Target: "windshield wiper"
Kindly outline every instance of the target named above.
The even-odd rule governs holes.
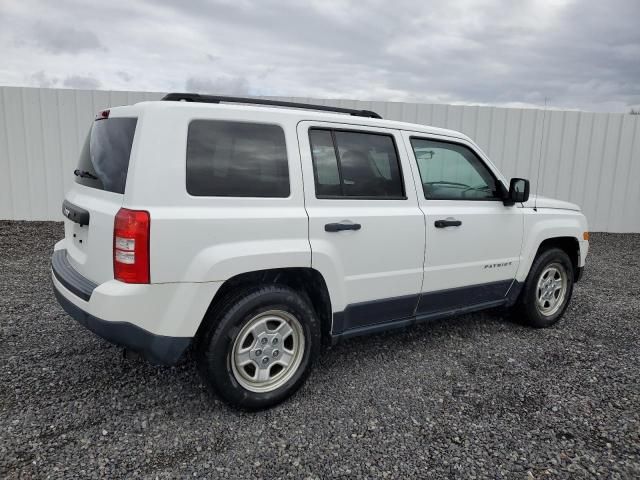
[[[76,169],[73,174],[82,178],[88,178],[96,180],[98,179],[98,177],[85,170]]]

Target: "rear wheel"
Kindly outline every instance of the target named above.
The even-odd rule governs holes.
[[[552,248],[538,254],[532,266],[515,309],[516,319],[526,324],[538,328],[548,327],[554,324],[561,318],[565,311],[572,296],[574,272],[572,263],[566,252],[557,248]]]
[[[235,380],[244,388],[253,392],[269,392],[274,391],[285,384],[295,373],[299,367],[304,353],[305,339],[303,327],[297,317],[288,311],[276,309],[259,313],[245,323],[242,329],[235,339],[230,353],[230,362]]]
[[[227,299],[207,320],[208,326],[199,339],[197,346],[197,355],[199,368],[204,379],[217,395],[229,404],[240,408],[252,410],[268,408],[288,398],[302,385],[320,348],[320,330],[319,323],[312,308],[304,297],[290,288],[276,285],[247,289]]]

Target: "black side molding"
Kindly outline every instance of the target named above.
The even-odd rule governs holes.
[[[64,200],[62,206],[62,211],[63,215],[72,221],[81,225],[89,225],[90,215],[88,211],[84,209],[73,204],[66,200]]]
[[[506,305],[506,300],[502,299],[454,309],[425,314],[416,315],[400,319],[353,328],[337,334],[332,334],[330,342],[334,345],[345,339],[353,337],[369,335],[413,326],[421,323],[453,317],[502,306]]]
[[[62,285],[74,294],[85,301],[89,301],[91,294],[98,285],[84,277],[72,267],[67,258],[67,251],[64,249],[54,251],[51,261],[53,274]]]
[[[483,284],[473,285],[417,294],[349,304],[343,311],[334,313],[331,333],[333,337],[346,337],[390,329],[432,319],[443,318],[503,305],[512,305],[517,299],[522,285],[514,280],[504,280]]]

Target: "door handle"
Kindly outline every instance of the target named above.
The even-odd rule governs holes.
[[[329,223],[325,225],[325,232],[337,232],[345,230],[354,230],[356,231],[361,229],[361,225],[357,223]]]
[[[458,227],[456,226],[461,226],[462,222],[458,220],[452,219],[444,219],[440,220],[435,220],[434,224],[436,228],[443,228],[453,226]]]

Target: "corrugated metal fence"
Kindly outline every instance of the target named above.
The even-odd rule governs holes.
[[[539,174],[539,194],[571,201],[581,205],[588,218],[591,231],[640,232],[640,116],[584,112],[469,106],[286,98],[292,100],[374,110],[386,118],[449,128],[463,132],[475,140],[507,177],[518,176],[530,178],[534,193],[536,188],[539,158],[543,158]],[[72,172],[88,129],[97,111],[107,107],[161,98],[162,93],[122,92],[0,87],[0,219],[59,220],[62,197],[73,180]]]

